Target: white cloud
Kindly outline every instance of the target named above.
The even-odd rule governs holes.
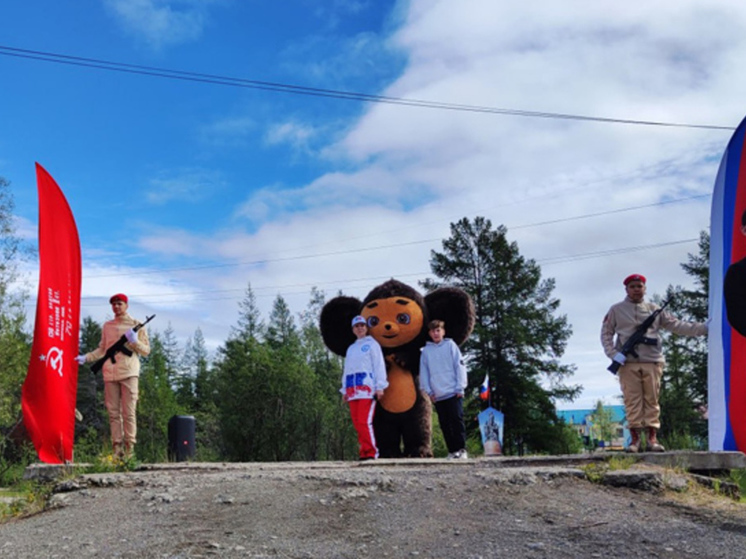
[[[387,78],[391,72],[392,46],[382,41],[380,36],[369,32],[364,32],[351,36],[337,35],[333,33],[321,33],[307,37],[301,42],[288,45],[281,54],[282,67],[289,75],[302,77],[302,83],[319,84],[326,89],[335,89],[348,90],[351,82],[360,83],[362,78],[370,83]],[[315,55],[310,59],[305,55],[310,51]]]
[[[15,235],[24,241],[36,241],[38,237],[38,225],[21,216],[13,215],[13,225],[15,228]]]
[[[105,0],[105,4],[119,21],[124,29],[149,45],[153,49],[158,50],[170,46],[193,41],[200,37],[207,22],[206,9],[213,1],[205,0]]]
[[[182,169],[167,173],[163,172],[161,176],[150,179],[146,195],[148,202],[158,205],[170,202],[181,202],[194,203],[207,197],[215,195],[222,186],[222,181],[218,173],[199,169]]]
[[[574,331],[565,359],[578,365],[575,381],[587,387],[578,405],[590,407],[598,398],[615,398],[620,393],[598,342],[601,320],[609,306],[623,297],[621,279],[633,271],[647,274],[650,293],[663,292],[668,284],[692,284],[680,267],[688,252],[697,252],[697,243],[676,244],[708,228],[709,202],[707,198],[524,229],[517,226],[709,194],[729,132],[503,116],[372,104],[350,132],[326,150],[328,156],[357,163],[357,170],[330,173],[291,191],[274,187],[252,195],[244,207],[262,207],[262,217],[281,218],[283,238],[307,240],[310,230],[323,230],[329,238],[345,239],[351,232],[346,215],[357,215],[359,227],[376,234],[376,245],[447,236],[447,222],[483,214],[496,225],[504,223],[525,256],[545,261],[544,276],[557,278],[557,293]],[[665,5],[651,9],[548,2],[523,6],[473,0],[462,3],[413,1],[408,20],[391,41],[407,51],[410,62],[401,76],[384,94],[408,98],[629,119],[736,125],[743,110],[740,97],[728,91],[741,89],[734,62],[746,50],[744,10],[733,13],[729,3],[711,3],[705,10],[697,3],[686,3],[673,22]],[[427,271],[428,249],[436,245],[361,253],[355,263],[368,277]],[[342,276],[353,256],[343,255],[312,267],[312,278]],[[665,243],[672,245],[591,259],[582,255]],[[251,239],[254,246],[272,246],[262,233],[275,227],[267,226]],[[264,272],[288,278],[299,266],[280,271],[270,264]],[[564,255],[565,261],[549,260]]]
[[[307,151],[310,142],[315,136],[315,131],[313,127],[301,123],[288,121],[272,125],[265,135],[267,144],[274,145],[284,143],[291,145],[296,149]]]
[[[330,297],[340,289],[359,298],[389,276],[414,284],[428,273],[430,249],[439,249],[451,221],[481,215],[506,226],[524,256],[538,260],[545,277],[555,277],[557,295],[574,331],[563,362],[578,365],[574,381],[586,387],[577,407],[591,407],[596,400],[615,401],[620,392],[599,343],[600,322],[610,305],[623,298],[622,278],[635,271],[648,276],[649,293],[662,293],[668,284],[692,285],[680,265],[698,245],[675,243],[697,237],[709,224],[709,199],[719,159],[731,133],[723,131],[533,118],[377,104],[369,105],[343,136],[320,149],[332,170],[298,187],[281,178],[253,192],[236,208],[230,226],[220,223],[209,235],[178,229],[149,230],[140,241],[140,248],[159,256],[209,256],[224,267],[164,270],[162,280],[139,282],[133,291],[155,304],[172,288],[209,339],[220,340],[237,316],[236,305],[249,281],[256,290],[265,318],[276,294],[282,293],[296,312],[305,307],[312,284],[323,288]],[[402,25],[390,39],[391,48],[405,51],[408,64],[383,95],[473,105],[617,118],[735,126],[742,117],[744,80],[739,61],[746,57],[746,9],[727,1],[631,4],[541,1],[523,4],[478,0],[458,2],[411,0]],[[269,129],[265,139],[270,144],[289,143],[301,148],[324,140],[316,122],[304,123],[294,116]],[[255,124],[245,119],[215,126],[215,137],[240,137]],[[592,257],[586,255],[657,244],[661,247]],[[565,219],[637,206],[650,207],[579,219]],[[347,64],[318,69],[319,76]],[[661,202],[704,196],[667,205]]]
[[[217,148],[222,149],[233,147],[245,147],[251,134],[255,132],[257,128],[257,124],[253,118],[245,116],[237,116],[219,119],[203,127],[199,132],[200,138],[207,144]]]

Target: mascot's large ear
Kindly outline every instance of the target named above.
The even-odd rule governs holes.
[[[430,320],[441,320],[445,322],[446,337],[453,339],[457,345],[463,344],[472,332],[475,321],[475,311],[471,297],[463,289],[452,287],[446,287],[435,290],[425,296],[425,302]]]
[[[354,342],[356,338],[352,331],[351,322],[354,317],[359,314],[362,307],[362,302],[356,298],[343,296],[338,296],[326,303],[322,309],[320,320],[320,328],[323,340],[326,346],[337,355],[344,356],[349,346]]]

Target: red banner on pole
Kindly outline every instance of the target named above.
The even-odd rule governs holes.
[[[52,177],[37,162],[36,166],[39,200],[39,245],[40,273],[34,335],[30,362],[22,393],[22,407],[24,424],[42,462],[49,463],[72,462],[73,454],[78,365],[74,358],[78,352],[80,313],[81,259],[78,233],[71,210],[62,192]]]

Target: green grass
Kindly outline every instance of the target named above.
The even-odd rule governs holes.
[[[47,502],[52,493],[52,484],[43,484],[27,481],[22,481],[12,488],[0,490],[0,497],[13,497],[12,501],[6,502],[0,502],[0,523],[16,517],[27,516],[44,510]]]
[[[730,479],[739,486],[741,497],[740,502],[746,502],[746,469],[737,469],[735,470],[731,470],[729,475]]]
[[[2,478],[3,485],[0,489],[0,496],[9,498],[0,500],[0,524],[10,519],[35,514],[44,510],[53,491],[54,483],[41,483],[30,480],[23,480],[23,474],[27,464],[21,463],[6,469],[5,474]],[[140,464],[135,458],[123,459],[115,457],[110,452],[98,456],[91,461],[91,465],[83,467],[74,467],[69,477],[74,477],[81,474],[127,472],[136,469]]]
[[[633,466],[638,460],[633,456],[625,455],[614,455],[609,458],[608,462],[608,470],[626,470]]]
[[[88,466],[82,469],[82,473],[108,473],[133,471],[138,467],[140,463],[134,456],[129,458],[123,458],[117,457],[110,453],[100,455]]]
[[[586,477],[590,482],[595,483],[600,483],[609,467],[607,463],[599,463],[593,462],[579,468],[584,471]]]

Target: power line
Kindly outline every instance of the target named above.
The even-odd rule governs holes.
[[[390,249],[442,241],[442,238],[432,238],[417,241],[369,247],[294,256],[261,259],[238,262],[189,266],[137,271],[136,276],[173,272],[191,271],[231,267],[264,265],[271,263],[318,258],[379,250]],[[523,229],[558,223],[567,222],[654,207],[704,198],[708,198],[711,195],[697,195],[689,197],[663,201],[654,203],[574,216],[553,220],[506,227],[509,230]],[[124,277],[134,275],[134,273],[124,273],[85,275],[85,279],[94,279],[112,277]]]
[[[126,73],[186,81],[320,97],[433,109],[536,118],[555,119],[604,123],[733,131],[733,127],[727,126],[599,117],[576,114],[501,108],[378,95],[349,91],[310,87],[278,82],[248,79],[140,65],[41,51],[24,49],[0,45],[0,55]]]
[[[422,244],[440,240],[441,239],[427,239],[417,241],[388,245],[382,245],[359,249],[353,249],[295,256],[290,257],[272,258],[234,263],[212,264],[141,271],[137,271],[136,275],[154,274],[166,272],[181,271],[186,271],[227,267],[262,265],[277,262],[300,260],[330,256],[337,256],[352,253],[380,250]],[[131,273],[126,273],[122,274],[106,274],[86,276],[86,279],[109,277],[120,277],[134,275]]]
[[[545,265],[578,261],[600,257],[609,256],[645,250],[695,242],[699,240],[698,238],[693,238],[674,241],[629,247],[590,252],[563,256],[553,257],[537,260],[537,262]]]
[[[632,211],[652,207],[681,202],[704,198],[710,198],[710,194],[704,195],[697,195],[685,198],[664,201],[643,205],[611,210],[578,216],[528,224],[510,227],[508,228],[513,230],[538,226],[565,222],[588,218]]]
[[[258,297],[274,296],[278,290],[283,291],[289,289],[318,287],[330,284],[338,285],[365,282],[370,283],[390,279],[391,275],[378,276],[340,280],[279,285],[251,286],[252,292]],[[173,297],[177,298],[189,295],[220,295],[218,296],[201,300],[216,300],[235,299],[245,294],[246,287],[233,289],[199,290],[177,292],[138,294],[130,295],[138,300],[149,299],[155,299],[160,300],[165,297]],[[397,278],[425,276],[430,273],[426,271],[406,274],[396,274]],[[83,300],[95,300],[109,297],[108,296],[86,296],[80,298]],[[305,293],[308,291],[297,291],[289,294]],[[261,291],[268,291],[268,293],[256,293]],[[225,298],[219,294],[226,294]]]
[[[698,238],[687,239],[626,247],[561,256],[536,259],[535,262],[543,266],[617,255],[697,242]],[[242,297],[247,288],[239,289],[209,290],[202,290],[179,292],[136,294],[130,296],[144,302],[154,298],[156,303],[166,297],[183,297],[189,295],[209,295],[200,299],[204,301],[235,300]],[[304,287],[317,287],[328,284],[342,284],[379,281],[393,276],[387,275],[334,281],[316,282],[271,286],[252,286],[252,290],[258,298],[276,295],[276,292],[284,292],[284,296],[306,293],[306,291],[300,291],[288,292],[283,290]],[[407,274],[394,274],[397,278],[419,276],[427,276],[430,272],[425,271]],[[101,298],[104,296],[84,296],[81,300],[92,300]],[[255,292],[272,290],[273,293],[256,294]],[[229,295],[239,291],[241,295]],[[209,297],[210,294],[219,295],[214,297]]]

